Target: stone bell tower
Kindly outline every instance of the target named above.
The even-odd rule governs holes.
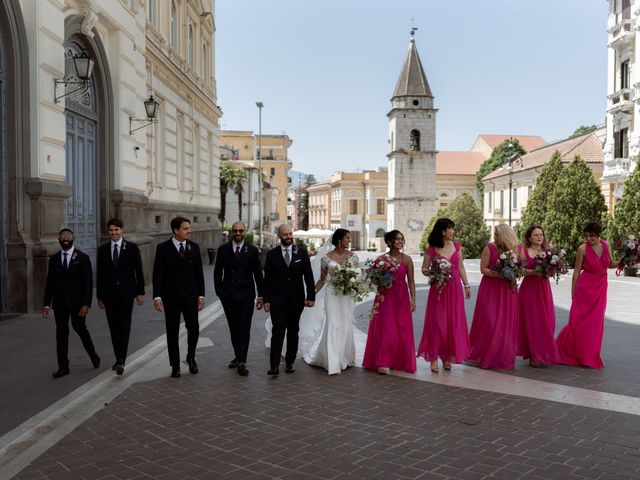
[[[436,161],[435,134],[436,110],[433,106],[433,97],[415,44],[414,31],[412,31],[408,50],[392,99],[392,108],[387,115],[389,119],[388,188],[388,203],[387,224],[388,230],[397,229],[404,234],[406,242],[405,249],[406,253],[418,253],[423,230],[436,212]]]

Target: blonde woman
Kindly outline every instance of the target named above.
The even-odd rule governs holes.
[[[487,244],[481,255],[480,269],[483,276],[480,282],[470,335],[471,353],[468,360],[483,368],[502,370],[509,370],[514,368],[516,356],[518,313],[518,297],[517,288],[512,288],[510,281],[493,269],[501,254],[515,252],[517,243],[516,236],[512,228],[504,223],[495,227],[494,234],[494,242]]]

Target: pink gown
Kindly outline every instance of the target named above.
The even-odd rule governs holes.
[[[376,295],[373,308],[378,308],[369,324],[367,341],[363,361],[363,368],[368,369],[377,369],[383,367],[414,373],[416,369],[416,361],[412,314],[408,286],[406,280],[406,265],[402,264],[397,268],[392,286],[384,291],[384,300],[380,302],[380,294]]]
[[[556,341],[560,357],[560,363],[567,365],[579,365],[594,368],[602,368],[603,364],[600,354],[603,336],[604,318],[607,300],[607,269],[611,260],[607,244],[601,240],[602,249],[602,256],[598,256],[591,246],[587,243],[581,272],[576,282],[569,314],[568,324],[561,330]]]
[[[518,294],[517,289],[512,289],[508,280],[502,278],[483,276],[481,280],[478,292],[470,334],[471,352],[468,360],[484,368],[500,370],[514,369],[516,355],[518,312]],[[490,257],[489,266],[492,267],[498,259],[499,254],[497,248],[489,242]]]
[[[518,296],[519,322],[517,355],[547,365],[558,363],[559,357],[554,337],[555,333],[555,308],[549,279],[536,276],[526,276],[520,286]],[[528,248],[524,247],[523,251],[526,258],[525,269],[534,269],[536,265],[535,259],[529,255]]]
[[[460,243],[454,242],[455,250],[450,259],[452,266],[451,277],[440,292],[436,286],[430,286],[428,297],[425,318],[424,328],[418,350],[417,357],[423,357],[428,361],[434,361],[440,358],[444,361],[450,361],[454,363],[460,363],[468,357],[470,349],[467,324],[464,303],[464,296],[458,268],[460,260]],[[427,250],[429,256],[434,257],[438,256],[435,248],[430,246]]]

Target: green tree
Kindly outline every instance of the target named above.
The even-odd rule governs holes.
[[[619,202],[615,206],[613,218],[610,225],[611,229],[607,237],[614,243],[630,235],[638,236],[640,233],[640,168],[636,167],[629,177],[625,181],[623,195]]]
[[[303,189],[300,195],[301,197],[300,201],[298,205],[298,213],[300,221],[300,228],[303,230],[309,230],[309,210],[308,187],[318,182],[313,174],[306,175],[306,177]]]
[[[443,217],[447,217],[454,221],[456,233],[455,239],[462,245],[465,258],[478,258],[490,237],[489,231],[484,222],[482,210],[470,196],[464,195],[455,199],[447,208],[438,210],[436,216],[431,219],[431,221],[424,231],[420,246],[422,252],[426,248],[428,237],[437,219]]]
[[[571,138],[586,134],[594,131],[598,128],[597,125],[585,126],[587,125],[581,125],[574,131],[570,137]]]
[[[510,158],[515,158],[524,155],[526,151],[514,137],[503,142],[492,151],[491,155],[481,166],[476,175],[476,182],[479,194],[480,201],[480,205],[483,205],[484,197],[484,185],[482,182],[482,178],[502,166],[508,163]]]
[[[533,225],[538,225],[543,226],[549,207],[549,199],[559,178],[561,177],[564,167],[562,162],[560,153],[556,150],[553,154],[550,160],[546,162],[537,180],[535,186],[523,212],[521,221],[516,226],[516,231],[518,238],[522,239],[527,228]]]
[[[580,157],[576,156],[572,162],[566,167],[558,180],[550,197],[547,213],[543,225],[546,230],[547,237],[552,240],[560,247],[567,251],[567,259],[572,265],[575,261],[575,253],[582,240],[582,230],[585,224],[590,221],[602,222],[606,210],[604,198],[590,168]]]
[[[218,217],[223,223],[225,221],[226,211],[226,195],[231,188],[238,197],[239,216],[238,220],[241,221],[242,215],[242,193],[243,191],[242,182],[246,175],[246,171],[240,168],[233,167],[233,166],[226,162],[221,162],[220,169],[220,184],[221,208]]]

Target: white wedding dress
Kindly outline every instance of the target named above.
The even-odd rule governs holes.
[[[353,328],[355,304],[353,296],[337,295],[331,283],[331,269],[341,265],[325,255],[321,260],[321,268],[327,268],[329,272],[325,283],[324,308],[321,317],[320,327],[308,350],[303,353],[304,361],[310,365],[322,367],[327,371],[329,375],[337,374],[348,367],[355,365],[356,354]],[[359,263],[358,257],[354,254],[350,259],[355,263]],[[301,322],[305,320],[303,315]]]
[[[304,309],[300,319],[299,340],[297,356],[303,358],[306,363],[324,368],[330,374],[337,374],[349,366],[355,365],[355,346],[353,326],[354,320],[355,302],[352,296],[336,295],[328,275],[324,287],[317,293],[314,307]],[[325,255],[333,249],[329,238],[311,262],[314,279],[319,280],[322,266],[340,266]],[[265,323],[266,335],[265,346],[270,349],[272,324],[269,316]],[[359,263],[359,258],[355,254],[351,257],[354,262]],[[286,339],[282,350],[286,352]]]

